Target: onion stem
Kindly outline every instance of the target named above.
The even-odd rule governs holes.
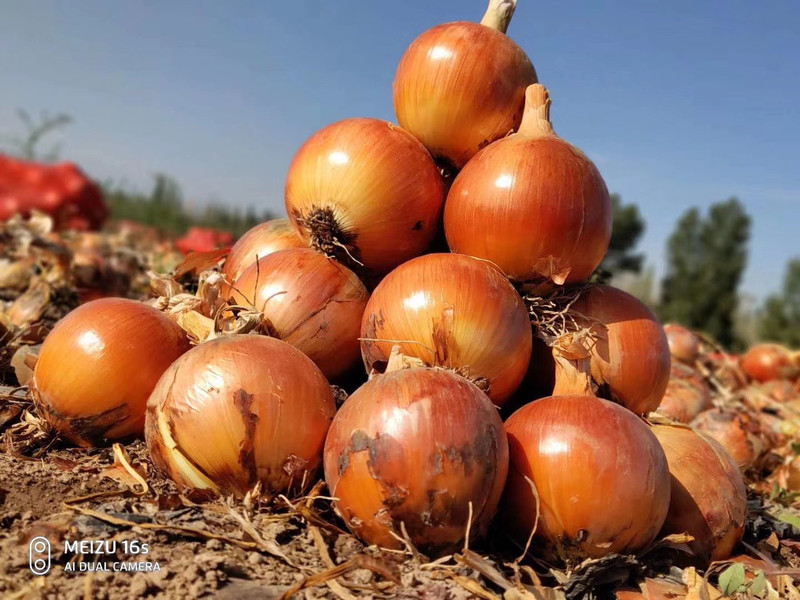
[[[486,11],[481,21],[482,25],[495,29],[502,33],[506,33],[516,8],[517,0],[490,0]]]
[[[529,86],[526,90],[525,95],[525,105],[522,120],[517,134],[523,137],[532,139],[551,136],[555,135],[550,119],[550,107],[552,103],[550,97],[549,92],[545,86],[537,83]]]

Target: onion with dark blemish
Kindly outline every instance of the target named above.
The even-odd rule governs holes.
[[[165,372],[148,401],[145,433],[149,451],[156,466],[182,487],[243,496],[259,482],[264,491],[278,493],[312,484],[321,461],[324,440],[335,411],[332,391],[323,375],[310,359],[285,342],[260,335],[235,335],[203,343],[186,353]]]
[[[471,540],[484,534],[495,512],[507,474],[508,452],[505,434],[497,411],[485,394],[464,378],[445,370],[416,367],[376,376],[360,388],[347,400],[334,419],[325,446],[325,476],[332,495],[337,498],[336,509],[353,532],[368,543],[391,548],[403,548],[403,524],[413,544],[430,555],[454,549],[464,538],[471,515]]]
[[[100,445],[142,434],[147,400],[160,377],[173,361],[190,348],[189,342],[183,331],[164,314],[142,303],[120,298],[109,298],[91,301],[77,308],[59,321],[45,340],[37,361],[31,385],[32,397],[42,416],[65,438],[83,447]]]

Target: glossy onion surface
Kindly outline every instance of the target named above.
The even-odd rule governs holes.
[[[255,226],[244,234],[235,244],[228,255],[224,267],[224,273],[228,281],[233,282],[251,265],[261,258],[270,254],[284,249],[308,247],[306,243],[302,240],[297,232],[291,225],[288,219],[274,219]]]

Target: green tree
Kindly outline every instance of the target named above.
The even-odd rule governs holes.
[[[800,258],[795,258],[788,262],[781,292],[767,298],[763,309],[760,326],[761,337],[765,340],[779,342],[794,348],[800,348]]]
[[[689,209],[680,219],[668,242],[668,269],[662,283],[660,313],[664,320],[679,322],[689,327],[707,332],[724,345],[734,348],[738,342],[734,330],[734,321],[738,300],[738,289],[746,263],[751,220],[738,200],[733,197],[727,201],[713,204],[705,219],[697,208]]]
[[[70,115],[64,114],[50,115],[44,111],[40,116],[39,120],[35,121],[25,109],[18,109],[17,113],[26,130],[24,135],[12,137],[7,140],[13,154],[25,160],[34,160],[48,162],[53,162],[57,160],[60,153],[60,146],[56,145],[46,152],[40,152],[37,147],[45,136],[72,123],[73,119]]]
[[[608,251],[601,265],[602,269],[612,274],[628,271],[627,272],[640,273],[644,258],[644,254],[632,252],[645,230],[645,223],[636,204],[624,204],[619,194],[611,194],[613,218],[613,229]]]

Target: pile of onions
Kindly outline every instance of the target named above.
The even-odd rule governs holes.
[[[227,293],[231,304],[254,308],[268,320],[271,334],[297,348],[313,360],[327,378],[335,379],[343,375],[357,363],[360,356],[359,337],[361,321],[369,296],[367,289],[354,273],[338,262],[308,248],[294,248],[271,253],[246,269]]]
[[[368,543],[393,548],[403,548],[403,524],[413,544],[428,553],[437,554],[451,550],[464,539],[469,523],[471,536],[478,537],[486,531],[500,500],[508,469],[508,448],[501,419],[486,395],[465,379],[447,371],[422,367],[413,367],[376,376],[356,391],[345,403],[334,418],[325,446],[324,466],[326,479],[338,512],[353,532]]]
[[[756,462],[765,450],[758,424],[751,420],[743,413],[716,408],[705,411],[692,421],[691,425],[709,437],[717,441],[733,458],[741,471],[745,471],[754,466]]]
[[[306,141],[295,156],[289,170],[286,186],[286,209],[292,223],[304,240],[325,254],[345,260],[354,260],[373,272],[384,273],[405,261],[423,253],[434,239],[439,225],[444,197],[443,183],[435,163],[422,144],[409,133],[391,123],[374,119],[361,118],[341,121],[324,128]]]
[[[793,364],[791,353],[785,347],[775,344],[760,344],[752,347],[740,360],[740,366],[747,376],[761,383],[777,379],[786,378],[795,373],[796,369]]]
[[[645,547],[653,541],[664,523],[669,504],[670,480],[666,457],[657,440],[646,423],[629,411],[609,401],[583,395],[561,395],[538,400],[523,407],[505,422],[508,437],[510,464],[502,512],[508,532],[523,545],[535,527],[534,550],[542,549],[546,555],[568,560],[605,556],[612,553],[632,553]]]
[[[672,357],[681,362],[691,365],[697,360],[699,354],[700,346],[697,336],[690,330],[678,324],[666,324],[664,327]]]
[[[148,448],[155,465],[183,488],[209,490],[217,493],[243,496],[258,484],[266,491],[277,493],[313,482],[313,477],[321,462],[325,437],[336,409],[331,389],[321,372],[305,355],[285,342],[259,335],[233,335],[200,344],[177,360],[161,377],[147,404],[146,437]]]
[[[164,371],[189,348],[189,342],[180,327],[156,309],[132,300],[109,298],[95,300],[79,307],[60,320],[44,341],[37,361],[31,386],[33,399],[40,413],[63,437],[80,446],[87,447],[142,434],[147,400]]]
[[[692,368],[680,363],[673,363],[671,370],[671,374],[666,391],[657,412],[681,423],[689,423],[702,412],[712,407],[712,402],[711,392],[700,374]]]
[[[610,199],[606,184],[596,167],[581,151],[560,138],[554,132],[549,117],[550,98],[547,90],[538,83],[527,88],[524,116],[518,132],[486,147],[467,164],[455,180],[448,194],[444,216],[445,232],[451,251],[491,260],[515,281],[552,281],[559,284],[581,281],[589,277],[605,256],[611,236],[612,214]]]
[[[380,370],[387,364],[393,345],[399,345],[403,354],[419,358],[429,365],[453,369],[481,384],[496,405],[501,406],[519,386],[525,375],[531,354],[532,334],[529,318],[522,300],[500,270],[490,263],[466,256],[453,254],[430,254],[407,262],[388,275],[375,289],[364,313],[361,330],[363,359],[368,370]]]
[[[522,116],[525,88],[537,81],[536,72],[525,52],[505,34],[516,6],[516,0],[491,0],[481,23],[457,22],[436,26],[419,36],[406,51],[399,65],[394,82],[394,104],[399,123],[423,142],[437,160],[447,170],[459,170],[482,147],[506,135],[519,126]]]
[[[255,226],[244,234],[231,249],[224,266],[224,273],[227,281],[233,282],[251,265],[261,258],[277,251],[290,248],[299,248],[307,246],[287,219],[274,219]]]
[[[664,526],[663,534],[688,533],[695,539],[688,544],[692,551],[700,560],[707,562],[727,559],[743,535],[747,510],[747,500],[745,484],[732,457],[719,443],[684,426],[654,425],[653,430],[666,455],[672,480],[670,507]]]

